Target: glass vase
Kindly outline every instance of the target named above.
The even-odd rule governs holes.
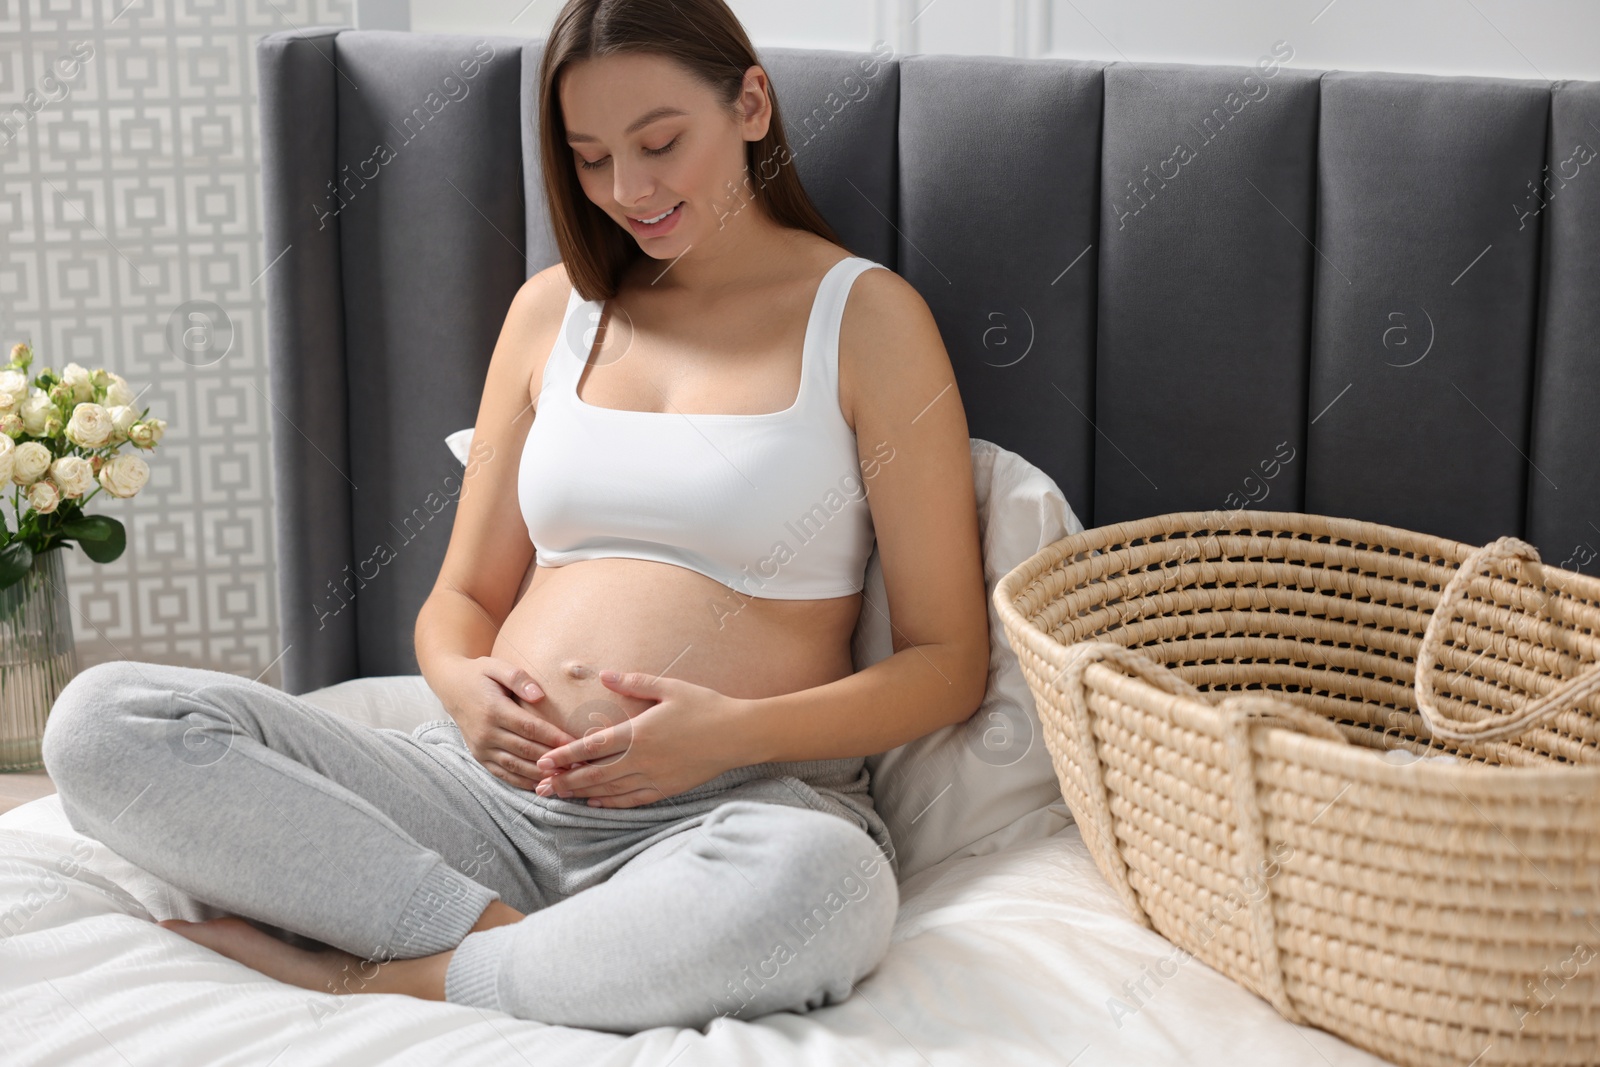
[[[22,579],[0,591],[0,772],[42,769],[40,750],[46,719],[55,699],[78,670],[63,557],[66,550],[64,545],[35,556],[29,571]]]

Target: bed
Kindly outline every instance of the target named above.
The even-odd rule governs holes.
[[[853,252],[897,270],[926,296],[952,357],[979,460],[1025,459],[1019,510],[987,515],[987,578],[1071,528],[1172,511],[1260,507],[1346,515],[1479,543],[1513,532],[1568,567],[1600,530],[1600,427],[1587,408],[1600,386],[1592,339],[1600,334],[1600,189],[1586,116],[1600,113],[1600,84],[1292,70],[1293,43],[1273,42],[1254,66],[1215,67],[764,48],[808,191]],[[847,1001],[817,1011],[619,1037],[402,997],[323,997],[276,983],[155,926],[151,917],[205,918],[205,907],[70,830],[54,797],[0,815],[0,1059],[9,1064],[1080,1064],[1374,1064],[1382,1062],[1324,1032],[1301,1027],[1129,918],[1094,867],[1050,779],[1030,699],[1009,680],[1000,639],[988,701],[972,723],[875,761],[875,799],[910,839],[891,951]],[[539,188],[531,92],[542,41],[320,28],[266,36],[258,45],[271,370],[284,688],[383,729],[431,715],[410,644],[411,620],[433,584],[448,538],[448,488],[460,465],[439,443],[469,425],[506,304],[524,279],[556,259]],[[375,175],[328,195],[402,127],[411,132]],[[1020,741],[1016,754],[982,748],[996,715]],[[857,665],[883,652],[862,629]]]
[[[69,828],[54,796],[0,815],[0,899],[28,914],[0,945],[0,1057],[7,1065],[125,1064],[347,1067],[351,1064],[484,1065],[728,1065],[987,1064],[1028,1065],[1171,1064],[1210,1065],[1318,1063],[1357,1067],[1384,1063],[1319,1030],[1291,1025],[1262,1001],[1196,960],[1178,965],[1169,942],[1130,920],[1095,868],[1062,804],[1045,807],[901,884],[902,904],[888,956],[847,1001],[806,1014],[780,1012],[747,1022],[719,1018],[702,1031],[663,1027],[627,1036],[545,1025],[458,1005],[394,996],[333,997],[283,985],[155,926],[152,917],[205,917],[205,908]]]

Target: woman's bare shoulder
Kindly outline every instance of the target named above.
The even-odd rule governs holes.
[[[538,390],[536,384],[543,380],[546,361],[556,342],[572,287],[564,263],[559,261],[527,278],[519,289],[512,302],[506,327],[517,338],[526,358],[530,398],[536,405]]]
[[[840,398],[843,412],[852,426],[858,425],[857,413],[864,401],[895,396],[905,398],[924,388],[953,381],[953,370],[934,316],[920,292],[892,269],[866,269],[852,282],[840,325],[839,352]]]
[[[846,314],[841,326],[843,339],[845,331],[861,335],[861,340],[872,341],[871,332],[895,334],[920,325],[932,325],[932,313],[922,295],[913,285],[892,269],[882,263],[861,272],[852,283],[846,299]],[[841,254],[835,261],[855,254],[833,246]]]

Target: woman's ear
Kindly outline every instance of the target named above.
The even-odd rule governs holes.
[[[742,88],[737,104],[743,116],[740,126],[743,139],[750,141],[758,141],[765,137],[770,127],[772,111],[770,100],[770,86],[765,70],[759,65],[754,65],[746,71]]]

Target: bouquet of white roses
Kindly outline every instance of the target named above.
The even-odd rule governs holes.
[[[137,453],[120,451],[125,444],[143,452],[155,448],[165,430],[165,420],[147,418],[149,408],[135,411],[133,390],[123,378],[102,368],[91,371],[69,362],[59,375],[47,366],[30,381],[27,374],[33,359],[32,347],[24,343],[11,348],[10,360],[0,372],[0,486],[11,485],[14,521],[9,523],[0,511],[0,590],[18,582],[29,570],[36,555],[76,541],[91,560],[102,563],[117,559],[126,547],[124,525],[111,517],[85,515],[82,507],[102,489],[119,498],[130,498],[142,489],[148,479],[149,467]]]

